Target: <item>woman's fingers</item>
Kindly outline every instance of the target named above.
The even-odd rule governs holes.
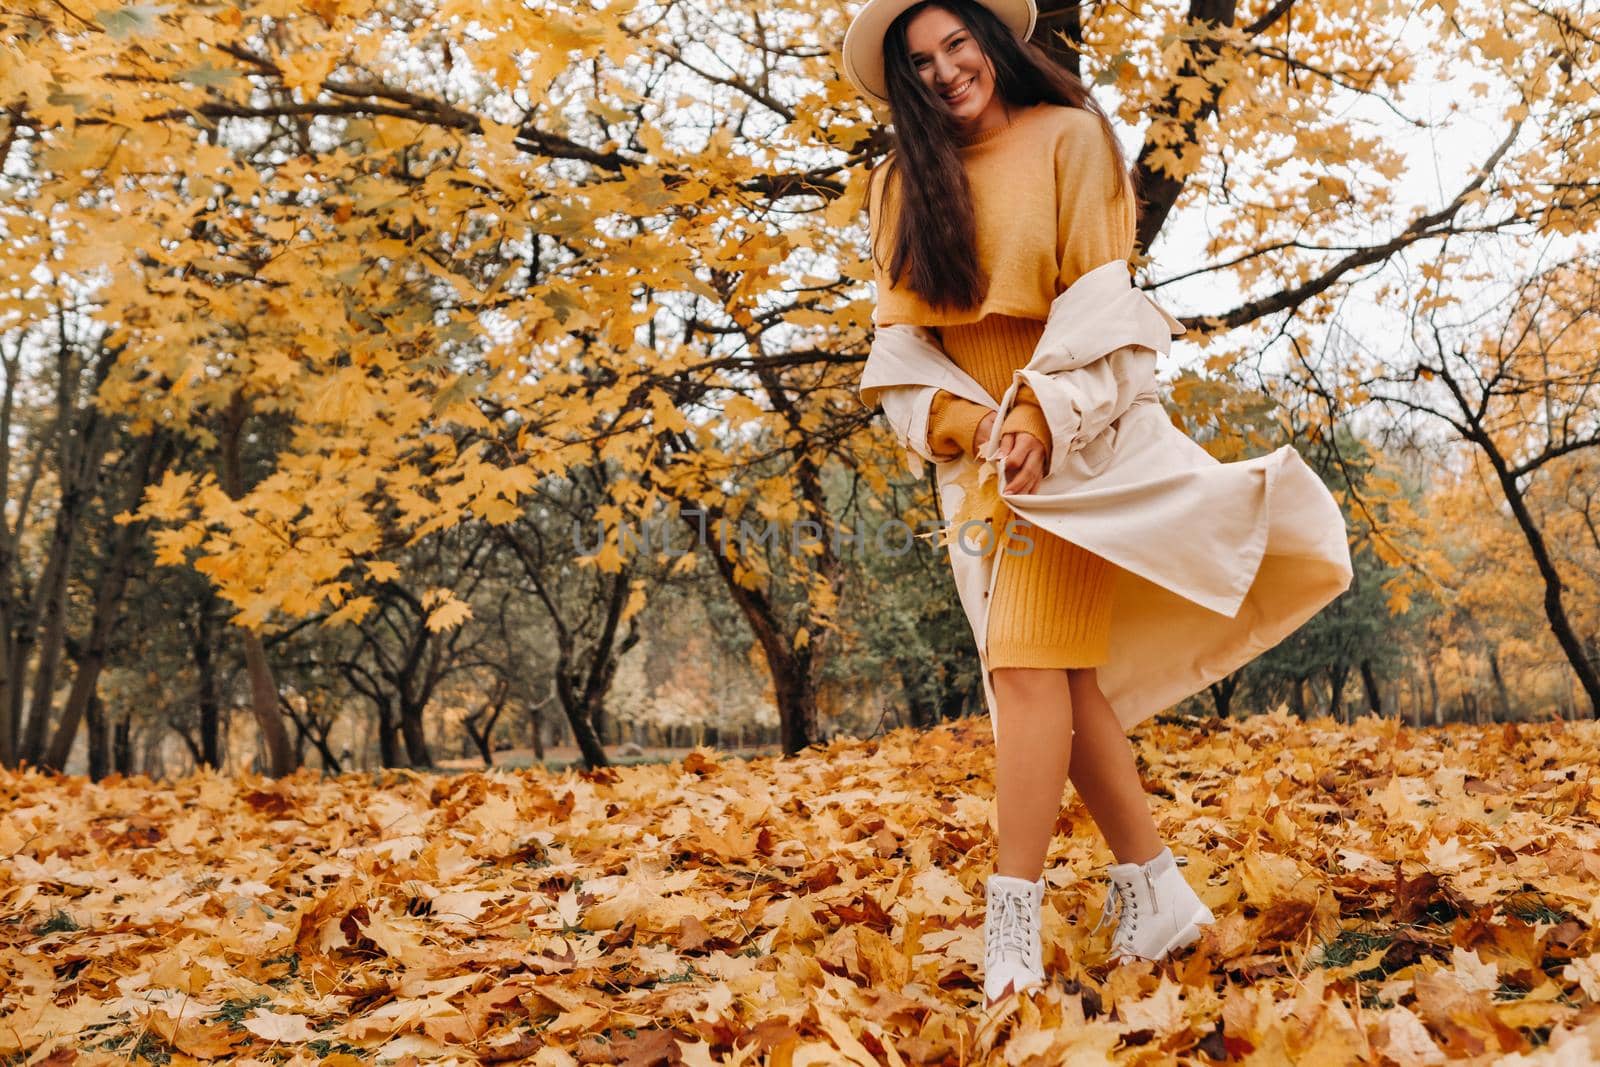
[[[1035,437],[1024,431],[1017,431],[1006,436],[1017,438],[1013,449],[1009,450],[1006,468],[1009,478],[1005,490],[1010,493],[1031,493],[1042,478],[1044,470],[1045,445]],[[1015,459],[1015,473],[1010,473]]]
[[[1010,453],[1015,442],[1016,432],[1006,432],[1001,435],[997,448],[996,457],[1002,464],[1002,471],[1008,473],[1011,465]]]

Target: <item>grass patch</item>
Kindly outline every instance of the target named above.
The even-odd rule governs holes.
[[[271,998],[265,994],[246,999],[228,999],[211,1015],[212,1019],[227,1021],[231,1030],[241,1030],[243,1021],[258,1008],[264,1007],[271,1003]]]
[[[110,1038],[92,1047],[114,1052],[130,1062],[140,1060],[163,1065],[168,1064],[172,1058],[172,1049],[156,1034],[146,1030],[139,1034],[137,1043],[130,1049],[124,1050],[123,1046],[131,1040],[132,1035],[126,1033]]]
[[[692,981],[701,976],[693,964],[689,964],[684,971],[656,978],[654,984],[668,984]]]
[[[1534,925],[1541,924],[1557,925],[1568,920],[1572,917],[1561,909],[1552,907],[1541,899],[1524,897],[1511,899],[1502,904],[1500,910],[1504,914]]]
[[[319,1058],[325,1058],[336,1053],[342,1053],[361,1058],[366,1058],[372,1055],[375,1050],[351,1045],[344,1042],[318,1038],[306,1042],[304,1047],[310,1050]]]
[[[1345,967],[1357,962],[1373,952],[1386,947],[1395,941],[1393,935],[1387,932],[1343,929],[1335,940],[1322,942],[1316,965],[1326,968]],[[1358,973],[1354,977],[1359,980],[1379,980],[1387,975],[1381,965]]]
[[[262,960],[260,965],[264,968],[282,964],[287,966],[286,972],[279,977],[267,980],[267,984],[280,988],[293,982],[300,974],[300,958],[297,952],[292,951],[278,956]]]
[[[75,932],[81,929],[71,915],[63,910],[57,908],[50,917],[32,928],[31,932],[37,936],[44,936],[58,932]]]

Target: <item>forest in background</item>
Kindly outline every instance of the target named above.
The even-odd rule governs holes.
[[[887,128],[834,72],[847,10],[827,3],[690,5],[242,3],[206,9],[25,3],[0,12],[0,484],[0,761],[91,773],[413,766],[504,748],[573,743],[593,766],[616,744],[766,744],[791,754],[818,740],[982,713],[975,652],[944,563],[933,551],[852,551],[843,533],[932,517],[933,498],[853,391],[871,338],[862,179],[888,148]],[[1176,710],[1210,715],[1378,713],[1420,723],[1593,717],[1600,698],[1600,328],[1598,14],[1587,5],[1191,2],[1042,4],[1038,39],[1091,83],[1131,145],[1144,197],[1139,280],[1189,326],[1193,359],[1162,368],[1172,417],[1222,460],[1293,444],[1333,487],[1348,516],[1357,576],[1350,592],[1273,652]],[[1481,126],[1470,164],[1417,186],[1434,161],[1382,124],[1445,140]],[[650,521],[708,543],[677,555],[633,547],[623,534]],[[776,533],[767,542],[720,538],[722,520]],[[1446,80],[1460,98],[1437,113],[1416,104]]]

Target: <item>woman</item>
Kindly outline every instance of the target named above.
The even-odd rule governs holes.
[[[1132,258],[1137,208],[1126,165],[1107,120],[1080,81],[1026,41],[1035,20],[1034,0],[871,0],[854,18],[844,46],[845,73],[858,88],[891,108],[895,150],[872,174],[869,202],[880,328],[899,323],[931,328],[947,356],[998,403],[1039,343],[1052,301],[1094,268]],[[1158,959],[1196,939],[1213,916],[1187,883],[1156,828],[1124,728],[1097,684],[1096,668],[1107,659],[1118,567],[1103,558],[1010,515],[1003,502],[990,516],[995,530],[1011,530],[987,612],[987,662],[995,697],[999,843],[996,873],[987,879],[984,976],[986,1003],[1044,983],[1039,917],[1044,888],[1042,871],[1067,778],[1071,779],[1115,855],[1111,897],[1123,901],[1112,956]],[[1038,399],[1025,384],[1015,392],[997,438],[1007,494],[1032,494],[1052,464],[1052,434]],[[927,416],[927,447],[935,459],[977,456],[994,435],[995,408],[940,389]]]

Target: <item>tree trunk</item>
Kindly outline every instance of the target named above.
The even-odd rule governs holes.
[[[108,555],[96,586],[94,609],[87,646],[78,660],[75,678],[55,734],[42,759],[42,766],[63,771],[87,707],[95,692],[114,630],[119,619],[129,572],[137,544],[143,536],[145,523],[133,522],[119,526],[111,521],[102,542],[108,546]],[[130,497],[124,504],[126,510],[135,509],[147,486],[158,479],[175,452],[162,433],[147,435],[140,443]]]
[[[270,777],[279,778],[292,774],[297,768],[293,744],[288,735],[279,706],[279,695],[261,638],[256,631],[242,627],[241,634],[252,698],[251,705],[266,750]],[[219,439],[222,450],[223,489],[234,501],[243,497],[244,491],[240,446],[240,437],[247,412],[242,391],[235,391],[224,419],[224,427]]]
[[[99,782],[107,776],[111,767],[110,734],[104,705],[97,693],[91,696],[87,710],[87,728],[88,774],[92,781]]]
[[[15,635],[12,605],[6,591],[0,587],[0,766],[13,767],[17,765],[21,742],[19,701],[13,699],[21,690],[22,653]],[[3,512],[0,512],[0,523],[4,523]],[[0,573],[0,581],[8,580]]]
[[[309,707],[303,720],[287,699],[282,699],[281,706],[284,714],[296,727],[296,750],[301,756],[301,766],[306,765],[303,756],[305,743],[309,741],[315,748],[323,761],[322,765],[326,773],[336,775],[342,772],[340,760],[332,753],[329,743],[331,724],[321,722]]]
[[[1219,57],[1219,47],[1209,39],[1214,27],[1233,27],[1236,0],[1190,0],[1187,18],[1190,44],[1179,42],[1188,54],[1167,78],[1168,89],[1154,104],[1152,118],[1163,125],[1175,125],[1181,133],[1176,143],[1170,143],[1170,151],[1181,152],[1184,147],[1199,144],[1204,123],[1215,112],[1221,94],[1227,83],[1225,79],[1208,80],[1205,75]],[[1162,146],[1148,138],[1135,166],[1142,201],[1135,247],[1148,251],[1185,186],[1185,179],[1174,177],[1152,163],[1153,156]],[[1203,86],[1199,101],[1187,99],[1187,89],[1195,83]]]
[[[819,736],[817,698],[811,675],[809,654],[782,656],[772,671],[776,696],[781,709],[787,710],[780,715],[784,755],[793,755],[802,751]]]
[[[375,701],[377,705],[379,742],[381,765],[385,767],[397,767],[403,764],[400,748],[397,742],[398,736],[392,702],[388,697],[376,697]]]
[[[497,680],[488,698],[476,712],[466,718],[463,724],[470,740],[486,767],[494,767],[493,734],[496,723],[504,711],[509,697],[509,686],[503,678]]]
[[[1379,686],[1369,659],[1362,659],[1359,668],[1369,709],[1374,716],[1382,716],[1384,713]]]
[[[61,477],[63,481],[59,509],[35,608],[43,617],[39,630],[32,699],[21,746],[21,758],[38,765],[46,758],[46,744],[66,626],[66,596],[77,529],[82,525],[83,513],[96,492],[110,435],[110,425],[96,413],[91,413],[78,430],[82,437],[75,447],[63,446]],[[28,653],[27,644],[35,639],[32,620],[25,620],[29,627],[22,639],[24,658]],[[64,407],[60,417],[72,420],[72,413]]]
[[[726,554],[723,533],[717,530],[712,537],[710,554],[726,587],[754,633],[771,675],[780,719],[779,731],[784,755],[795,755],[807,747],[818,735],[818,711],[813,670],[813,646],[808,642],[799,642],[786,633],[782,613],[764,591],[744,585]],[[712,519],[708,525],[715,530],[727,522],[720,514],[688,509],[681,512],[686,523],[689,515]],[[698,523],[689,523],[699,537],[700,529]]]
[[[1291,678],[1290,691],[1290,708],[1292,713],[1297,719],[1304,721],[1307,716],[1307,711],[1304,690],[1305,679],[1301,677]]]
[[[483,728],[483,734],[478,733],[477,729],[468,732],[472,735],[472,742],[478,750],[478,757],[482,757],[483,766],[494,766],[494,745],[490,745],[490,734],[494,727],[494,721],[492,717],[489,724]]]
[[[1236,691],[1239,681],[1239,675],[1237,671],[1207,686],[1214,703],[1217,717],[1221,719],[1228,719],[1232,698]]]
[[[399,727],[406,751],[409,766],[416,768],[432,768],[434,764],[426,739],[423,718],[426,704],[410,701],[402,697],[400,708]]]
[[[961,717],[973,696],[974,685],[963,688],[952,685],[946,687],[941,695],[939,705],[939,721],[952,721]]]
[[[178,735],[185,745],[189,752],[194,765],[197,769],[203,765],[203,751],[199,742],[180,724],[169,720],[170,729]]]
[[[16,622],[15,613],[13,568],[17,557],[17,543],[27,522],[32,493],[43,461],[42,449],[35,453],[32,474],[18,491],[13,489],[11,476],[13,431],[16,391],[22,380],[22,345],[20,340],[7,352],[0,344],[0,367],[4,373],[3,389],[0,393],[0,491],[8,505],[15,504],[17,517],[14,527],[6,514],[10,507],[0,509],[0,767],[16,767],[20,743],[20,720],[18,710],[13,704],[13,693],[22,685],[14,638]]]
[[[1498,660],[1498,645],[1490,644],[1488,654],[1488,659],[1491,671],[1491,675],[1495,688],[1501,722],[1512,722],[1512,710],[1508,690]]]
[[[199,764],[218,770],[223,768],[220,731],[221,707],[220,688],[214,653],[216,649],[216,617],[213,611],[215,598],[208,585],[201,596],[193,623],[190,627],[191,649],[197,672],[200,745]]]
[[[1442,725],[1442,713],[1436,672],[1431,656],[1426,661],[1427,668],[1426,672],[1429,685],[1429,706],[1430,716],[1434,725]]]
[[[577,697],[577,686],[573,684],[575,678],[559,684],[559,688],[565,690],[562,701],[574,739],[586,766],[591,769],[609,765],[609,761],[598,735],[591,725],[591,717],[595,712]]]
[[[125,712],[116,719],[113,729],[112,750],[114,772],[127,776],[132,775],[132,716],[130,712]]]
[[[263,644],[258,634],[246,629],[240,635],[243,646],[250,685],[252,713],[261,732],[266,758],[266,773],[273,778],[281,778],[293,773],[298,766],[294,754],[295,750],[278,709],[278,692]]]
[[[626,633],[619,633],[630,592],[630,571],[626,569],[608,576],[609,586],[598,593],[606,609],[598,633],[587,647],[581,647],[587,634],[568,628],[557,603],[547,589],[542,572],[543,564],[520,539],[508,532],[502,538],[513,549],[546,608],[557,633],[554,691],[588,768],[608,765],[601,737],[607,717],[606,700],[622,657],[641,639],[636,616],[626,623]]]
[[[1491,463],[1508,504],[1534,559],[1544,585],[1544,608],[1549,625],[1588,698],[1590,716],[1600,718],[1600,674],[1586,655],[1566,613],[1563,593],[1564,585],[1547,548],[1542,532],[1529,510],[1516,477],[1487,433],[1479,433],[1472,438]]]
[[[1325,668],[1330,687],[1328,715],[1338,721],[1345,721],[1342,694],[1349,671],[1349,663],[1337,662]]]

